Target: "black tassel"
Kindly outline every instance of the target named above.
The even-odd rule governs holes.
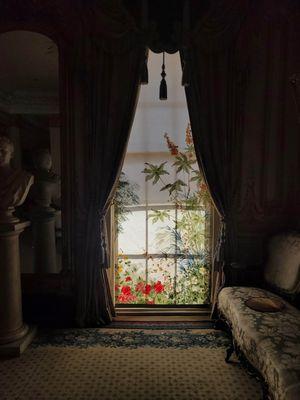
[[[167,100],[167,86],[166,81],[163,77],[160,84],[160,88],[159,95],[160,100]]]
[[[163,51],[163,58],[162,71],[161,75],[162,79],[160,84],[159,97],[160,100],[167,100],[167,84],[165,79],[166,75],[165,70],[165,55]]]
[[[148,72],[147,61],[147,57],[146,55],[142,66],[141,75],[141,79],[140,83],[143,85],[149,84],[148,83]]]

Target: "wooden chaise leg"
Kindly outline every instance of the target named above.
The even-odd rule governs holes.
[[[226,355],[225,362],[228,363],[230,362],[230,358],[234,351],[234,347],[233,340],[230,345],[227,349],[226,351]]]
[[[265,381],[261,379],[260,382],[261,380],[262,388],[262,400],[272,400],[272,396],[271,396],[269,391],[268,386]]]

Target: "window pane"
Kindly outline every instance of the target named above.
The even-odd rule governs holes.
[[[144,169],[145,156],[140,154],[132,153],[127,153],[125,162],[124,162],[122,171],[130,182],[134,184],[134,192],[138,197],[138,204],[145,204],[147,199],[146,194],[146,185],[144,173],[140,172]]]
[[[125,214],[126,220],[122,224],[122,229],[118,236],[118,241],[119,253],[130,254],[144,254],[146,251],[146,211],[132,211]]]
[[[145,162],[156,165],[159,165],[165,161],[164,168],[169,174],[163,176],[166,178],[164,179],[165,183],[159,181],[155,184],[153,184],[153,181],[146,181],[147,189],[147,200],[148,204],[166,204],[166,205],[170,203],[170,198],[168,190],[161,190],[165,184],[172,182],[176,179],[175,169],[172,165],[174,161],[173,157],[169,153],[163,136],[161,133],[160,146],[166,151],[163,153],[148,153],[145,157]]]
[[[148,217],[148,253],[151,254],[175,254],[175,210],[166,209],[160,210],[152,209],[154,210],[149,210]]]
[[[151,290],[148,296],[148,303],[157,304],[174,304],[174,288],[175,266],[173,258],[150,258],[148,261],[148,284],[151,285]]]
[[[178,240],[177,253],[185,255],[202,255],[205,250],[205,225],[205,212],[200,210],[178,210],[177,219],[177,236]]]
[[[197,258],[191,258],[187,259],[177,259],[177,265],[176,296],[177,304],[205,304],[209,303],[209,269],[207,265],[203,262],[203,259]]]
[[[119,257],[115,275],[116,279],[115,291],[116,303],[119,304],[141,304],[145,303],[146,279],[146,260],[143,258],[130,259],[125,256],[121,256],[123,257]]]

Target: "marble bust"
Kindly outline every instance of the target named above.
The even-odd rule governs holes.
[[[33,175],[21,169],[13,169],[11,166],[11,160],[13,156],[14,148],[13,144],[6,136],[0,136],[0,223],[18,222],[18,219],[12,215],[14,208],[21,205],[25,200],[30,188],[34,181]]]
[[[59,189],[60,177],[51,170],[52,166],[52,158],[50,152],[46,149],[41,149],[36,152],[34,158],[34,162],[35,170],[34,175],[35,179],[35,183],[33,187],[33,198],[34,202],[38,208],[50,211],[54,210],[51,206],[55,198],[59,197],[58,194]]]

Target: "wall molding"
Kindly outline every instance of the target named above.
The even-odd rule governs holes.
[[[0,91],[0,110],[6,113],[11,114],[59,114],[59,97],[58,93],[53,92],[25,91],[18,91],[10,92]]]

